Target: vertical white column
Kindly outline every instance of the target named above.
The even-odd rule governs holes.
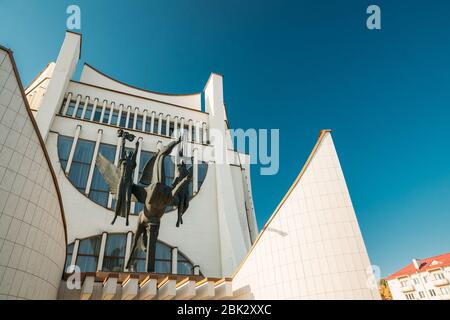
[[[115,125],[120,126],[121,119],[123,111],[123,109],[124,105],[122,104],[120,104],[119,107],[119,111],[118,115],[117,124]]]
[[[70,91],[69,94],[68,94],[66,102],[64,106],[61,114],[64,115],[66,115],[68,108],[69,105],[71,101],[72,97],[72,93]]]
[[[173,138],[176,139],[178,138],[178,116],[175,116],[174,119],[174,127]]]
[[[146,108],[143,113],[142,131],[145,132],[146,130],[147,115],[148,111]]]
[[[185,121],[184,117],[181,117],[180,122],[180,136],[183,137],[185,132],[184,127]]]
[[[122,138],[120,137],[118,137],[118,141],[117,141],[115,157],[114,162],[114,164],[117,168],[119,160],[120,156],[120,151],[122,142]],[[110,208],[112,207],[112,194],[110,193],[109,192],[108,201],[107,207]]]
[[[166,117],[166,136],[168,136],[169,138],[170,134],[170,116],[169,113]]]
[[[94,172],[95,168],[95,165],[98,153],[102,135],[103,131],[104,130],[100,129],[98,131],[96,143],[94,149],[93,156],[91,162],[88,178],[86,185],[85,194],[89,195],[90,190],[92,182]]]
[[[191,118],[188,122],[188,140],[189,142],[193,142],[192,132],[193,126],[193,122]]]
[[[196,194],[198,191],[198,150],[196,147],[193,151],[193,161],[192,165],[193,169],[193,194]]]
[[[200,127],[201,123],[198,121],[196,121],[195,126],[195,142],[199,144],[200,143],[201,143],[200,131]]]
[[[101,271],[102,270],[104,255],[106,246],[107,234],[105,231],[102,235],[101,243],[100,248],[99,257],[97,267],[97,271]]]
[[[125,263],[127,262],[131,254],[131,252],[132,240],[133,234],[130,230],[127,234],[127,239],[125,251]],[[124,271],[126,272],[129,270],[125,268],[127,266],[124,266]]]
[[[163,114],[161,113],[159,114],[158,125],[158,135],[161,135],[162,133],[162,118]]]
[[[137,107],[135,107],[134,117],[133,124],[133,129],[136,130],[137,119],[138,115],[139,108]]]
[[[152,111],[151,116],[150,131],[152,133],[154,133],[155,118],[156,114],[154,111]]]
[[[172,254],[171,258],[172,268],[172,274],[177,274],[177,263],[178,253],[178,249],[179,248],[175,247],[173,248],[172,249]]]
[[[115,108],[115,102],[111,102],[110,111],[110,115],[108,121],[108,125],[111,125],[114,112]]]
[[[81,125],[77,125],[73,140],[73,141],[69,155],[66,166],[66,170],[65,171],[66,175],[68,175],[70,171],[71,166],[75,151],[78,140],[82,126],[81,128]]]
[[[202,131],[203,135],[202,142],[203,144],[207,144],[207,132],[206,123],[203,123],[202,126]]]
[[[89,96],[86,96],[84,104],[83,109],[81,116],[81,119],[84,119],[88,104],[89,104],[90,98]]]
[[[71,259],[70,265],[75,265],[76,263],[77,254],[78,254],[80,240],[78,239],[76,239],[74,243],[74,246]],[[66,270],[65,270],[66,272],[68,271]]]
[[[98,98],[95,98],[94,101],[92,112],[91,116],[90,121],[93,121],[94,120],[95,112],[96,114],[96,109],[98,105],[98,101],[99,102]]]
[[[72,116],[72,118],[75,118],[76,114],[78,110],[79,105],[82,97],[81,95],[77,95],[76,103],[74,109]]]
[[[126,128],[128,128],[130,116],[131,110],[131,106],[127,106],[127,115],[125,125]]]
[[[107,106],[107,100],[104,100],[102,105],[102,109],[100,118],[99,122],[102,123],[104,118],[105,111]]]

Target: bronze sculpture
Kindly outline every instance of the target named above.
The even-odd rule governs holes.
[[[136,158],[139,142],[137,142],[134,153],[125,154],[125,140],[134,141],[134,136],[119,129],[119,136],[123,137],[122,146],[122,155],[118,168],[99,153],[96,164],[110,189],[110,193],[114,195],[117,201],[115,212],[114,223],[118,215],[126,216],[128,225],[128,215],[132,201],[143,203],[145,208],[139,215],[138,223],[130,256],[126,264],[127,270],[141,236],[147,251],[147,272],[155,272],[155,257],[156,245],[161,219],[169,205],[178,205],[178,216],[177,227],[182,221],[181,217],[188,207],[189,198],[187,185],[192,177],[192,171],[187,170],[184,163],[178,166],[179,174],[171,186],[165,184],[165,175],[164,160],[181,141],[181,138],[168,144],[159,151],[145,166],[138,184],[133,184],[133,174],[136,163]]]
[[[179,179],[170,186],[165,185],[164,158],[169,155],[175,146],[181,142],[181,138],[162,148],[147,164],[145,167],[139,184],[133,186],[133,194],[139,202],[144,203],[144,210],[139,215],[138,225],[135,236],[130,256],[125,267],[128,269],[141,236],[144,238],[144,243],[147,243],[148,255],[147,272],[155,272],[155,264],[156,242],[159,232],[161,218],[164,214],[167,206],[171,205],[178,194],[191,179],[192,173],[190,172],[183,178]],[[146,237],[145,230],[149,230],[149,237]]]
[[[99,154],[96,160],[96,164],[105,180],[110,188],[110,193],[115,196],[116,200],[115,215],[111,224],[114,224],[118,216],[125,217],[126,219],[126,226],[129,226],[129,216],[132,197],[133,175],[136,165],[136,158],[139,145],[139,140],[136,143],[134,152],[126,152],[125,147],[126,140],[133,141],[135,136],[120,129],[117,136],[122,137],[121,156],[119,160],[119,168],[116,167],[100,153]]]

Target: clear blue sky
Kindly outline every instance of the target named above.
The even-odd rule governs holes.
[[[409,262],[412,257],[426,257],[450,251],[450,143],[448,137],[450,126],[450,1],[326,1],[322,0],[300,1],[212,1],[208,0],[156,1],[60,1],[0,0],[0,44],[12,48],[23,80],[27,84],[51,60],[55,59],[64,36],[67,5],[75,4],[81,5],[83,42],[82,62],[86,61],[115,78],[142,87],[162,92],[185,93],[201,91],[211,71],[224,74],[225,97],[231,125],[235,128],[280,128],[281,160],[279,175],[273,176],[260,176],[256,166],[252,173],[254,196],[259,226],[264,224],[294,180],[310,152],[321,129],[331,128],[371,261],[381,267],[382,275],[390,274]],[[379,4],[382,11],[382,31],[370,31],[365,27],[366,9],[369,4]]]

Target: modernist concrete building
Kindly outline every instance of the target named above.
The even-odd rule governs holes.
[[[33,258],[29,273],[46,272],[21,294],[21,279],[15,280],[17,254],[10,254],[17,237],[26,238],[27,227],[0,227],[0,294],[5,297],[60,299],[361,299],[380,299],[377,290],[368,285],[370,264],[330,132],[322,131],[312,153],[294,184],[262,231],[258,233],[252,199],[249,156],[235,151],[224,104],[222,76],[212,73],[202,92],[183,95],[166,94],[140,89],[113,79],[88,64],[83,65],[79,81],[73,78],[81,52],[82,36],[68,31],[56,62],[49,63],[24,92],[17,79],[13,88],[10,82],[0,83],[2,112],[0,116],[2,143],[1,180],[6,195],[1,197],[2,218],[12,222],[16,214],[21,221],[24,209],[10,210],[18,194],[8,203],[9,196],[22,188],[13,186],[19,174],[2,174],[19,164],[13,158],[17,152],[28,153],[21,143],[9,144],[9,131],[17,126],[7,112],[10,101],[2,96],[12,91],[19,97],[26,95],[27,101],[11,107],[27,117],[31,131],[43,157],[38,158],[40,167],[46,170],[45,187],[49,194],[35,200],[39,206],[29,224],[48,233],[47,246],[38,247],[39,262]],[[156,254],[156,273],[145,273],[145,251],[139,251],[128,270],[123,263],[128,259],[141,204],[133,204],[130,225],[126,226],[123,217],[111,225],[115,202],[95,164],[99,152],[117,165],[122,141],[117,135],[118,129],[125,129],[135,135],[140,142],[134,178],[136,182],[145,165],[155,152],[175,139],[182,137],[182,148],[175,149],[166,163],[167,184],[176,177],[176,165],[182,161],[193,168],[193,180],[190,186],[191,201],[182,226],[176,229],[176,208],[170,208],[162,220]],[[75,265],[81,273],[78,286],[76,275],[71,273]],[[40,267],[42,263],[51,264],[46,259],[54,263],[53,269]],[[2,79],[9,79],[12,73],[7,67]],[[134,148],[134,143],[127,142],[126,148]],[[9,158],[4,155],[3,149],[12,154]],[[49,283],[43,290],[42,279]]]
[[[412,262],[402,269],[386,278],[393,298],[395,300],[450,300],[450,253],[440,255],[423,259],[413,259]]]
[[[20,79],[10,51],[0,46],[0,215],[0,299],[56,299],[66,256],[66,233],[62,201],[52,164],[32,114],[28,107]]]

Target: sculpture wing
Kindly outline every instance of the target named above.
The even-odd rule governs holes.
[[[120,179],[119,169],[105,157],[100,153],[99,153],[96,160],[96,165],[105,181],[108,185],[110,189],[110,193],[114,195],[116,195],[118,191],[118,187]]]
[[[140,183],[146,185],[150,185],[152,180],[153,170],[155,164],[156,158],[156,156],[153,156],[147,163],[144,168],[142,174],[140,178]]]
[[[143,186],[134,184],[132,187],[132,201],[133,201],[145,204],[147,193],[147,192]]]

